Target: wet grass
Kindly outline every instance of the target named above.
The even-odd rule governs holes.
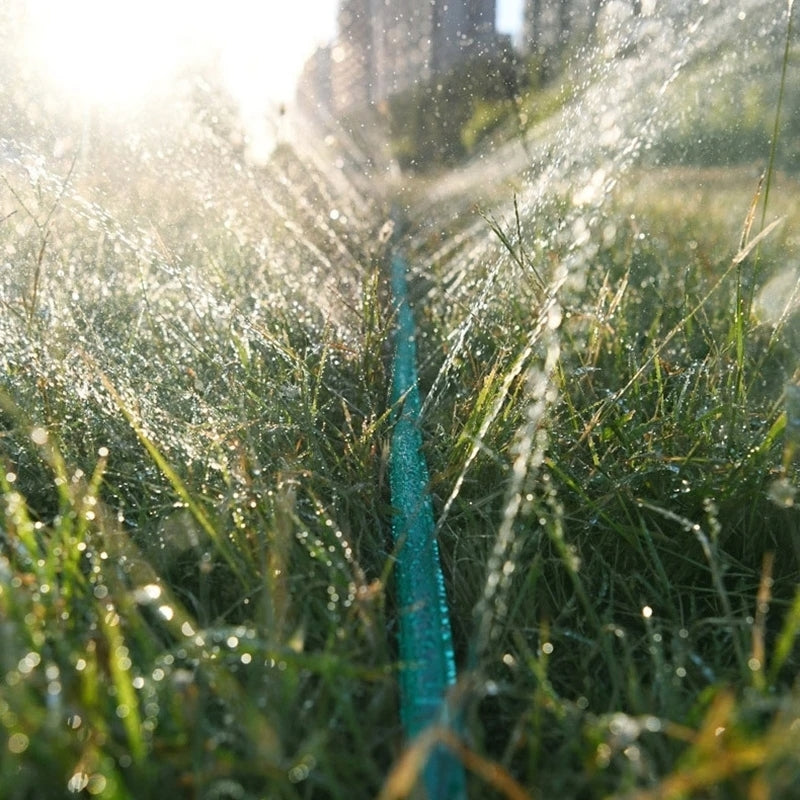
[[[126,196],[106,196],[102,211],[54,173],[8,168],[4,201],[3,248],[18,271],[5,283],[3,333],[0,606],[2,649],[0,795],[9,798],[88,796],[143,798],[168,791],[178,797],[335,797],[380,784],[398,740],[392,649],[383,586],[388,571],[387,506],[384,489],[386,382],[382,349],[389,322],[379,301],[378,250],[354,197],[343,196],[312,165],[288,152],[278,154],[269,169],[240,181],[234,203],[228,176],[191,174],[181,186],[162,180],[159,191],[173,193],[158,218],[164,236],[122,209]],[[180,195],[205,186],[206,204],[186,206]]]
[[[392,325],[381,289],[381,250],[368,225],[345,236],[299,206],[301,175],[346,217],[352,202],[286,152],[271,181],[292,170],[293,193],[265,204],[262,237],[214,219],[215,208],[149,247],[134,226],[86,209],[79,196],[15,175],[3,225],[4,245],[28,279],[6,284],[2,410],[2,660],[0,793],[9,798],[88,796],[140,798],[168,790],[178,797],[364,797],[401,795],[417,768],[401,754],[385,466],[387,436],[385,347]],[[789,797],[798,778],[795,676],[800,609],[797,599],[796,324],[791,254],[800,220],[794,179],[776,174],[768,219],[785,218],[755,245],[758,223],[745,224],[758,181],[750,171],[642,170],[623,181],[602,220],[577,229],[588,268],[579,282],[560,265],[576,262],[571,241],[541,246],[551,221],[464,211],[443,231],[411,217],[412,261],[422,268],[416,284],[428,454],[462,676],[463,739],[452,744],[467,766],[476,797]],[[310,257],[333,271],[321,278],[336,296],[294,277]],[[734,309],[742,290],[754,299],[740,339]],[[789,286],[774,299],[773,278]],[[48,226],[35,223],[40,203]]]
[[[628,175],[604,217],[580,232],[589,268],[580,284],[561,284],[559,319],[553,320],[553,284],[543,288],[540,275],[558,275],[561,260],[574,258],[574,247],[537,252],[533,230],[520,240],[513,211],[497,227],[498,251],[482,250],[456,286],[446,257],[440,263],[430,235],[420,235],[420,259],[431,258],[436,277],[426,295],[431,317],[425,334],[446,357],[430,375],[430,460],[444,521],[441,529],[456,610],[455,632],[474,680],[467,740],[513,775],[535,797],[791,797],[800,769],[796,756],[797,582],[796,344],[794,287],[777,297],[768,288],[789,267],[798,217],[795,180],[779,175],[766,222],[785,216],[757,242],[758,178],[748,171],[661,170]],[[739,338],[735,309],[742,292],[756,298]]]
[[[47,146],[7,159],[0,188],[0,336],[0,795],[4,798],[354,798],[407,796],[435,732],[404,749],[397,705],[398,672],[386,466],[389,426],[386,358],[393,322],[384,286],[383,203],[347,179],[345,153],[279,150],[268,167],[251,171],[217,132],[189,141],[93,142],[92,164],[41,157]],[[520,203],[505,186],[500,201],[440,195],[433,210],[405,192],[428,460],[462,679],[455,696],[464,726],[444,741],[465,762],[473,797],[791,798],[800,779],[797,696],[800,543],[796,508],[798,425],[797,180],[775,172],[766,209],[757,169],[640,168],[608,158],[615,185],[591,182],[598,164],[561,165],[563,181],[532,201],[537,175],[519,179]],[[575,188],[589,182],[603,197],[575,197]]]

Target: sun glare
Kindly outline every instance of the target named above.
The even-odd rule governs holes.
[[[72,99],[90,104],[117,107],[136,103],[171,80],[180,64],[190,55],[190,40],[181,36],[178,11],[188,11],[188,3],[159,3],[154,0],[139,0],[135,2],[116,2],[112,0],[28,0],[29,53],[43,70],[47,78]]]
[[[301,0],[290,4],[232,0],[226,3],[193,0],[27,0],[27,53],[49,82],[67,97],[81,104],[117,109],[133,107],[168,90],[181,70],[203,63],[217,63],[230,91],[247,115],[258,113],[269,105],[289,100],[303,62],[317,43],[330,34],[325,25],[326,15],[318,13],[332,0]]]

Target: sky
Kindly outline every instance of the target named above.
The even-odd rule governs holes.
[[[224,4],[216,0],[24,0],[29,22],[24,51],[60,90],[83,104],[117,107],[135,104],[167,84],[167,79],[193,60],[215,53],[219,58],[228,87],[242,108],[244,115],[262,113],[266,97],[276,104],[292,99],[294,86],[304,62],[317,46],[329,42],[335,35],[338,0],[228,0]],[[524,0],[498,0],[498,26],[503,33],[518,30]]]
[[[498,0],[497,4],[498,8],[497,20],[498,28],[501,32],[515,34],[519,33],[523,14],[524,0]]]
[[[497,24],[500,31],[506,33],[518,33],[520,26],[523,12],[524,0],[497,0]],[[304,0],[310,11],[319,12],[320,19],[324,20],[325,30],[321,41],[330,40],[335,34],[335,18],[339,0]]]

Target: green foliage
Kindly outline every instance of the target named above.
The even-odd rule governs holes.
[[[783,185],[790,219],[757,239],[750,230],[737,247],[755,185],[746,175],[664,171],[634,175],[584,246],[593,255],[583,284],[564,290],[560,342],[547,332],[548,292],[539,279],[568,257],[575,268],[574,249],[536,251],[537,230],[518,240],[514,222],[496,226],[503,271],[490,270],[499,255],[485,251],[456,290],[429,292],[430,316],[423,338],[449,352],[428,402],[429,440],[454,444],[431,448],[430,463],[440,498],[441,536],[450,563],[461,647],[481,654],[474,668],[485,690],[470,705],[481,748],[538,796],[738,797],[736,786],[769,787],[769,796],[788,797],[800,771],[791,721],[798,711],[791,687],[800,656],[796,638],[798,531],[796,509],[782,491],[800,478],[784,410],[783,390],[797,369],[796,349],[776,344],[773,325],[748,316],[741,358],[744,390],[737,384],[736,280],[750,280],[757,265],[779,264],[788,233],[799,222],[790,200],[797,184]],[[448,260],[434,260],[432,283],[448,277]],[[487,599],[485,586],[502,587]]]
[[[737,69],[735,55],[723,55],[723,63],[730,62],[730,71],[719,73],[720,55],[703,68],[689,72],[679,80],[675,97],[680,99],[681,106],[672,109],[677,122],[660,141],[655,155],[664,163],[677,163],[703,165],[733,165],[765,162],[772,138],[779,88],[775,80],[775,64],[767,63],[744,71]],[[776,167],[794,172],[800,169],[800,95],[796,54],[791,56],[782,106],[775,163]]]
[[[492,58],[474,59],[427,83],[402,93],[388,100],[389,122],[393,153],[402,168],[416,170],[457,163],[467,155],[481,137],[504,121],[513,113],[515,98],[528,87],[517,57],[511,51]]]

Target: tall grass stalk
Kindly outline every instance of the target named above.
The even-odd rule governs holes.
[[[786,21],[786,33],[781,68],[778,98],[775,111],[765,183],[761,222],[762,230],[765,223],[771,188],[775,167],[775,162],[780,131],[781,115],[784,101],[788,66],[790,61],[791,44],[792,40],[794,0],[787,0]]]
[[[784,101],[788,66],[790,61],[794,0],[788,0],[786,14],[786,31],[777,100],[771,134],[767,167],[760,180],[745,223],[740,244],[740,251],[749,238],[758,201],[763,187],[763,201],[761,211],[761,230],[765,228],[771,189],[774,176],[777,150],[780,133],[781,118]],[[742,402],[747,388],[744,372],[744,338],[746,324],[752,314],[753,302],[760,275],[760,251],[756,250],[752,272],[749,280],[746,298],[743,289],[743,280],[742,267],[737,271],[736,302],[734,321],[734,333],[736,344],[736,394],[738,402]]]

